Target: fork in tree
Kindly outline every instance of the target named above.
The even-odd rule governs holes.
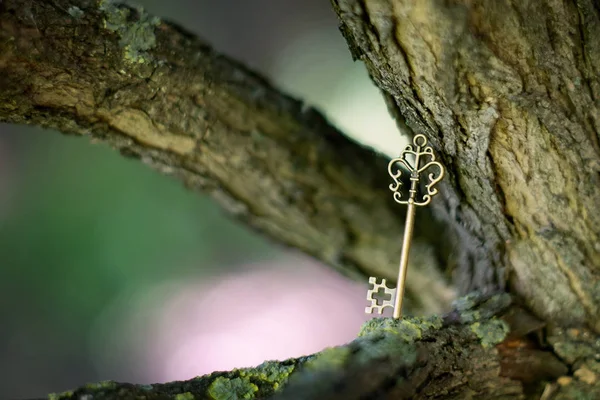
[[[365,308],[365,312],[370,314],[375,311],[381,314],[385,307],[394,307],[393,318],[400,319],[405,286],[409,253],[413,231],[416,206],[424,206],[430,203],[432,197],[439,192],[434,186],[444,177],[444,168],[435,158],[432,148],[427,145],[427,140],[424,135],[420,134],[414,137],[413,144],[408,145],[398,158],[392,159],[388,165],[388,171],[394,182],[389,187],[393,194],[394,200],[399,203],[408,205],[397,284],[397,289],[388,289],[385,278],[379,283],[375,277],[369,277],[369,283],[373,287],[367,291],[367,299],[371,305]],[[410,173],[410,187],[407,198],[403,197],[400,191],[402,184],[400,180],[403,171],[402,167]],[[434,172],[429,173],[425,182],[423,195],[419,195],[419,184],[421,180],[421,173],[433,167]],[[379,303],[373,296],[380,292],[382,289],[385,295],[390,295],[390,300],[383,300]],[[395,296],[394,303],[391,301]]]

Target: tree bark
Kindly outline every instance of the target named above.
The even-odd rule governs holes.
[[[507,283],[538,315],[561,324],[586,324],[600,333],[600,143],[600,5],[592,0],[561,1],[553,0],[510,1],[506,0],[407,1],[397,0],[334,0],[333,5],[341,20],[341,29],[348,41],[355,57],[364,61],[374,81],[385,92],[392,113],[409,128],[430,138],[449,172],[443,187],[445,201],[434,204],[436,214],[449,222],[464,245],[470,245],[472,262],[462,262],[456,271],[468,285],[460,288],[465,291]]]
[[[365,328],[369,333],[343,348],[323,354],[240,372],[220,373],[188,382],[146,387],[108,383],[77,390],[77,397],[93,394],[94,398],[266,398],[286,382],[291,368],[296,376],[280,395],[284,398],[539,398],[548,399],[596,398],[600,391],[600,225],[599,146],[600,94],[600,5],[592,0],[521,0],[332,0],[354,57],[364,61],[399,124],[428,137],[449,172],[432,209],[447,231],[434,242],[426,230],[420,233],[419,268],[411,267],[408,282],[414,309],[441,310],[453,291],[442,274],[451,272],[453,285],[461,294],[475,290],[485,294],[460,300],[455,311],[442,318],[375,321]],[[345,138],[312,109],[274,89],[268,82],[210,49],[202,40],[143,12],[108,2],[75,1],[5,0],[0,3],[0,121],[35,124],[74,134],[94,136],[214,197],[237,218],[277,240],[312,255],[351,276],[376,275],[393,279],[403,224],[403,209],[395,205],[387,189],[386,160]],[[520,304],[507,308],[506,296],[489,296],[499,289],[507,289]],[[424,212],[418,213],[430,227],[432,222]],[[428,285],[427,296],[417,295]]]
[[[453,311],[443,317],[411,318],[396,320],[389,318],[372,320],[363,326],[358,339],[344,346],[327,349],[315,355],[275,363],[269,362],[255,368],[215,373],[188,381],[143,386],[110,382],[84,386],[76,390],[50,396],[52,400],[67,400],[88,396],[105,399],[134,399],[142,397],[146,399],[256,399],[273,398],[277,400],[308,399],[451,399],[523,399],[528,392],[539,396],[545,388],[539,385],[540,380],[554,379],[568,372],[567,367],[553,353],[533,347],[526,336],[538,330],[542,325],[518,306],[510,305],[510,296],[503,294],[491,296],[471,296],[460,300]],[[504,349],[497,344],[508,340],[513,344]]]

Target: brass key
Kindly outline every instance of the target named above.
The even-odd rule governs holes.
[[[430,203],[432,197],[439,192],[434,186],[444,177],[444,167],[436,160],[431,147],[427,145],[427,139],[423,134],[414,136],[413,143],[406,146],[400,157],[392,159],[388,165],[388,171],[394,182],[389,187],[392,192],[396,202],[408,205],[397,283],[397,289],[389,289],[384,278],[380,284],[375,277],[369,277],[369,284],[373,287],[367,291],[367,300],[371,302],[370,306],[365,308],[365,312],[369,314],[376,310],[380,315],[385,307],[393,307],[393,318],[400,319],[405,286],[409,254],[413,232],[416,206],[424,206]],[[404,199],[400,190],[402,183],[400,179],[403,171],[402,166],[410,172],[410,188],[408,192],[408,198]],[[437,167],[438,175],[432,172],[427,175],[427,182],[424,187],[426,191],[422,196],[418,196],[419,183],[421,179],[421,173],[432,167]],[[390,295],[390,300],[382,300],[380,305],[373,296],[383,289],[385,295]],[[395,297],[394,304],[391,300]]]

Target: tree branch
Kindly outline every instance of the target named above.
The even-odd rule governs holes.
[[[517,306],[510,306],[510,298],[506,295],[486,296],[474,295],[458,300],[454,311],[444,317],[412,318],[397,320],[386,318],[372,320],[364,325],[357,339],[347,345],[328,349],[314,355],[279,363],[269,362],[254,368],[215,373],[183,382],[149,385],[136,385],[105,382],[50,396],[50,400],[64,400],[92,396],[95,400],[136,398],[189,400],[194,399],[262,399],[274,397],[278,400],[305,399],[351,400],[356,399],[463,399],[467,398],[520,399],[528,392],[541,393],[545,387],[540,381],[556,378],[568,372],[565,365],[552,353],[539,348],[528,336],[542,327],[539,322]]]
[[[49,127],[67,133],[94,137],[164,172],[182,179],[188,186],[208,193],[235,217],[273,239],[301,250],[353,277],[376,275],[394,280],[400,241],[403,229],[403,208],[394,204],[387,188],[386,159],[346,138],[313,109],[277,91],[265,80],[233,61],[215,52],[203,41],[174,25],[137,10],[109,2],[76,1],[5,0],[0,3],[0,121]],[[421,268],[413,268],[407,285],[413,308],[439,312],[453,294],[436,268],[438,256],[423,243],[414,258]],[[427,211],[419,215],[429,225]],[[429,296],[422,296],[423,288],[429,288]]]

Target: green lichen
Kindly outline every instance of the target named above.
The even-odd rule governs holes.
[[[334,347],[332,348],[328,348],[316,354],[304,364],[304,368],[315,371],[317,370],[334,369],[339,369],[345,365],[350,355],[351,351],[350,347]]]
[[[99,2],[99,9],[104,12],[105,16],[104,23],[104,28],[113,32],[116,32],[124,28],[124,24],[125,26],[131,11],[127,8],[120,7],[109,0],[103,0]]]
[[[48,400],[62,400],[71,398],[73,395],[73,391],[64,391],[66,392],[58,393],[52,393],[48,395]]]
[[[582,382],[574,381],[573,382],[565,386],[560,387],[559,392],[553,396],[553,400],[598,400],[600,397],[600,384],[593,387]]]
[[[267,385],[273,392],[278,390],[287,382],[289,377],[294,370],[294,365],[282,365],[281,363],[272,361],[267,361],[257,367],[239,370],[239,376],[260,386],[264,390]]]
[[[555,329],[551,331],[548,337],[548,341],[552,346],[555,352],[558,356],[569,364],[574,364],[586,360],[592,360],[597,359],[597,354],[600,354],[600,339],[596,339],[596,335],[584,328],[576,329]]]
[[[108,0],[102,0],[99,5],[99,9],[105,13],[104,26],[109,31],[118,33],[120,38],[119,45],[124,50],[124,58],[127,62],[134,63],[144,63],[150,61],[151,57],[146,52],[156,46],[156,38],[154,32],[155,27],[160,24],[160,19],[149,15],[141,7],[137,9],[138,15],[137,20],[130,20],[131,10],[123,6],[117,5]]]
[[[578,360],[588,359],[593,357],[597,354],[597,350],[590,346],[588,346],[584,343],[573,341],[561,341],[553,343],[554,351],[563,359],[570,364],[574,364]]]
[[[184,392],[186,393],[182,393],[175,395],[175,400],[195,400],[195,398],[193,394],[189,392]]]
[[[81,18],[84,14],[84,12],[79,8],[75,6],[71,6],[67,11],[72,17],[77,19]]]
[[[258,386],[246,380],[239,378],[230,379],[223,377],[217,377],[209,387],[207,392],[210,398],[214,400],[230,400],[253,399],[255,398],[255,394],[258,390]]]
[[[453,302],[453,308],[460,314],[460,320],[464,323],[471,323],[477,321],[490,319],[501,311],[507,308],[511,303],[510,295],[503,293],[491,296],[482,294],[477,292],[475,292],[458,299]]]
[[[361,337],[376,333],[380,333],[384,332],[393,334],[398,336],[403,340],[411,342],[422,338],[424,332],[433,329],[438,329],[442,327],[442,321],[440,317],[435,316],[429,317],[407,317],[402,319],[380,318],[371,319],[362,326],[358,336]]]
[[[408,341],[404,340],[395,334],[387,333],[375,333],[371,335],[358,338],[352,343],[360,349],[353,356],[353,363],[360,365],[369,365],[373,360],[382,359],[389,359],[392,365],[410,365],[417,361],[417,345],[412,341]]]
[[[256,367],[243,369],[237,369],[230,371],[227,375],[216,378],[209,388],[209,395],[218,400],[225,399],[236,399],[260,397],[267,397],[273,394],[282,388],[288,381],[295,368],[295,364],[290,364],[285,362],[267,361]],[[234,390],[235,397],[227,397],[226,390]]]
[[[483,347],[486,348],[494,346],[504,340],[509,331],[509,327],[504,321],[494,318],[485,322],[476,322],[470,325],[471,332],[472,330],[480,340]]]
[[[443,324],[442,319],[436,315],[430,317],[406,317],[402,319],[382,318],[373,319],[363,324],[359,333],[359,338],[354,342],[359,346],[360,350],[354,357],[357,363],[364,363],[366,364],[375,359],[388,357],[395,363],[399,365],[411,365],[417,360],[417,347],[414,343],[423,338],[424,335],[430,331],[440,329]]]
[[[452,304],[453,309],[454,309],[460,313],[466,311],[474,309],[480,302],[481,294],[474,292],[459,298],[453,301]]]

